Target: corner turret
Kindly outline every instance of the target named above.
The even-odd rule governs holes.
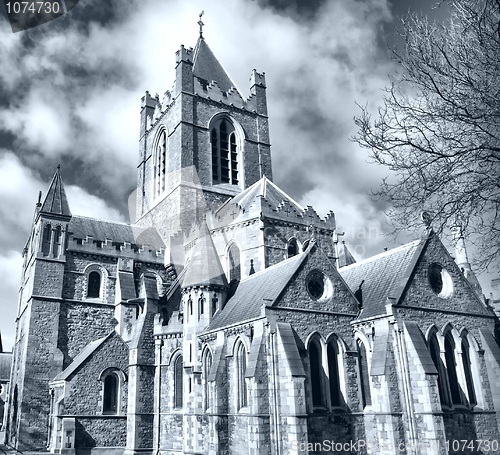
[[[469,262],[465,241],[463,230],[461,226],[458,226],[453,229],[453,236],[455,244],[455,261],[460,268],[465,277],[471,285],[480,298],[482,299],[483,295],[481,286]]]

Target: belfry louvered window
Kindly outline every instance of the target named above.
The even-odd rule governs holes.
[[[154,156],[154,192],[155,196],[159,196],[161,194],[165,191],[166,186],[167,146],[167,135],[164,129],[160,134],[157,142],[155,147]]]
[[[212,170],[212,179],[214,184],[221,183],[227,183],[235,185],[239,184],[238,169],[238,153],[235,130],[233,125],[225,119],[216,122],[211,131]]]

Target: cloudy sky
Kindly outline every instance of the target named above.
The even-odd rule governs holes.
[[[368,192],[377,186],[388,171],[367,162],[367,153],[348,139],[356,132],[352,117],[359,112],[355,102],[377,108],[394,63],[389,60],[388,46],[398,44],[399,17],[410,8],[439,19],[446,16],[445,8],[432,9],[435,0],[230,0],[223,2],[200,0],[115,0],[111,1],[82,0],[65,16],[26,32],[12,33],[0,5],[0,145],[0,324],[5,349],[12,348],[21,266],[21,252],[29,233],[38,191],[45,192],[56,167],[60,163],[72,213],[120,221],[128,221],[127,198],[135,188],[140,99],[146,90],[161,95],[173,86],[175,53],[181,44],[194,47],[198,34],[198,13],[204,9],[205,39],[244,95],[249,95],[248,77],[253,68],[266,73],[275,182],[303,205],[311,205],[323,216],[332,208],[353,254],[360,259],[414,238],[418,234],[401,235],[396,239],[383,235],[389,230],[384,214],[386,203],[370,199]],[[491,278],[484,277],[483,287]]]

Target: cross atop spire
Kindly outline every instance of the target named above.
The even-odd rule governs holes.
[[[201,19],[204,14],[204,11],[202,11],[199,15],[199,19],[198,24],[200,28],[199,32],[199,36],[202,40],[203,38],[203,29],[202,29],[204,24]]]

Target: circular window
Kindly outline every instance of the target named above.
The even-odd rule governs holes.
[[[434,293],[441,297],[446,298],[452,295],[453,289],[453,285],[451,277],[447,271],[447,270],[437,263],[434,263],[429,266],[428,273],[428,279],[430,286]]]
[[[331,297],[332,291],[332,286],[331,282],[327,276],[322,272],[318,270],[314,270],[309,273],[306,279],[306,287],[309,294],[314,300],[323,300]]]

